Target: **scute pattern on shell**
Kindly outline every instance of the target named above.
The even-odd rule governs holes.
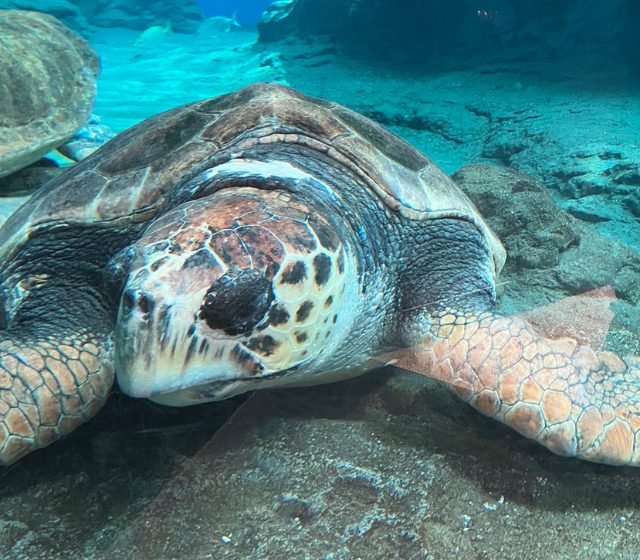
[[[15,10],[0,10],[0,177],[7,175],[37,160],[49,151],[67,140],[84,124],[91,111],[95,97],[95,82],[99,69],[99,60],[89,44],[54,18],[41,13]]]
[[[206,170],[214,156],[228,153],[239,158],[244,151],[261,144],[278,143],[300,144],[323,153],[352,169],[390,208],[410,219],[450,216],[463,218],[476,224],[494,255],[497,271],[503,265],[504,251],[475,208],[447,175],[428,159],[407,144],[372,121],[336,104],[309,97],[286,86],[268,83],[256,83],[231,94],[183,106],[151,118],[122,133],[77,166],[61,176],[44,192],[37,194],[9,220],[2,231],[0,253],[0,266],[14,254],[21,244],[39,229],[75,223],[100,223],[114,226],[150,219],[162,209],[167,196],[176,185],[183,184]],[[82,195],[69,186],[75,183],[84,183]]]

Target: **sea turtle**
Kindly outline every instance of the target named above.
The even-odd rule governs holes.
[[[506,252],[472,204],[445,173],[419,152],[369,119],[339,105],[312,98],[285,86],[261,83],[215,98],[186,105],[149,119],[124,132],[31,198],[0,230],[4,326],[0,341],[0,461],[6,465],[69,432],[95,414],[107,397],[115,374],[124,393],[176,407],[221,399],[253,389],[327,382],[358,374],[392,357],[402,366],[419,371],[450,385],[467,402],[559,453],[612,464],[639,464],[638,362],[595,351],[567,339],[553,341],[541,337],[523,320],[494,314],[495,282]]]
[[[50,151],[71,138],[77,130],[83,126],[91,112],[95,97],[97,76],[99,71],[99,59],[88,43],[52,16],[32,11],[10,10],[0,10],[0,178],[34,162]]]

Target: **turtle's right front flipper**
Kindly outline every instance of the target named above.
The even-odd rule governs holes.
[[[93,334],[80,330],[59,335],[52,326],[50,335],[36,332],[30,333],[28,329],[2,332],[0,342],[0,465],[9,465],[30,452],[45,446],[71,431],[95,415],[106,399],[113,382],[113,374],[106,339],[100,340]]]
[[[396,365],[434,378],[447,384],[464,400],[483,413],[503,422],[558,454],[606,464],[640,466],[640,362],[635,358],[622,359],[609,352],[597,352],[570,339],[551,340],[538,335],[528,323],[516,317],[505,317],[489,312],[483,312],[477,315],[451,310],[433,314],[431,334],[423,343],[400,352]]]

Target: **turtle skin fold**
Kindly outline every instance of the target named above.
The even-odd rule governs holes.
[[[622,359],[610,352],[597,352],[568,338],[553,340],[539,336],[527,322],[516,317],[505,317],[488,311],[476,313],[447,308],[431,313],[431,332],[423,341],[394,355],[396,366],[431,377],[450,386],[457,395],[482,413],[506,424],[525,436],[533,439],[558,455],[577,457],[584,460],[612,465],[640,466],[640,360],[634,357]]]

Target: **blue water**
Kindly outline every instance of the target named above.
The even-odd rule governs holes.
[[[263,10],[267,5],[271,3],[270,0],[198,0],[198,3],[202,10],[205,17],[218,16],[225,16],[230,17],[235,13],[239,23],[246,26],[255,25],[259,20]]]

